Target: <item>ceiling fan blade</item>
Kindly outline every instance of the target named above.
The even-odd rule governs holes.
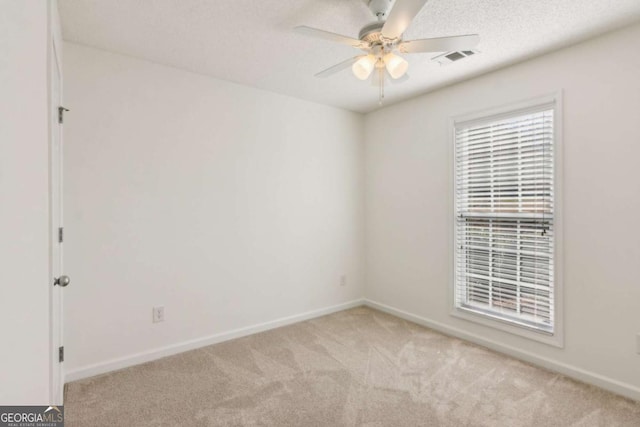
[[[479,35],[474,34],[472,35],[466,35],[416,40],[405,41],[398,46],[399,51],[403,53],[439,52],[446,52],[473,49],[478,43],[480,39]]]
[[[298,26],[294,28],[295,32],[309,36],[348,45],[357,48],[361,49],[370,47],[370,44],[367,42],[346,36],[310,27],[304,26]]]
[[[360,55],[362,56],[358,56],[346,60],[315,74],[315,77],[324,78],[334,74],[347,68],[351,66],[359,59],[364,55]]]
[[[387,38],[394,39],[400,37],[408,27],[416,16],[427,2],[429,0],[396,0],[381,31],[383,36]]]

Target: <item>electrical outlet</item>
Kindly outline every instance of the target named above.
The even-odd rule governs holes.
[[[340,278],[340,286],[346,286],[347,282],[347,276],[343,274]]]
[[[165,320],[164,313],[164,306],[153,307],[153,323],[163,322]]]

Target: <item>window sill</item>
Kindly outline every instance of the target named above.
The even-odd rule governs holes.
[[[519,336],[548,345],[559,348],[564,348],[564,341],[561,333],[557,329],[554,333],[543,331],[539,331],[527,326],[518,324],[469,309],[459,308],[455,307],[450,314],[454,317],[468,321]]]

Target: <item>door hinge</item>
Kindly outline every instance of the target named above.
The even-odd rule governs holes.
[[[59,243],[62,243],[64,238],[64,231],[63,227],[59,227],[58,232],[58,239]]]
[[[60,346],[59,349],[59,363],[64,362],[64,346]]]
[[[66,111],[70,111],[70,110],[62,106],[59,106],[58,109],[58,122],[59,124],[63,124],[64,116],[64,112]]]

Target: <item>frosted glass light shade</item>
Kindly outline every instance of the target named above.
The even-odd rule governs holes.
[[[371,74],[374,68],[376,60],[375,56],[371,55],[368,55],[361,58],[353,64],[352,69],[353,72],[356,77],[361,80],[366,80]]]
[[[392,53],[389,53],[382,58],[384,62],[387,70],[393,79],[397,79],[403,76],[406,72],[408,68],[408,62],[403,58]]]

